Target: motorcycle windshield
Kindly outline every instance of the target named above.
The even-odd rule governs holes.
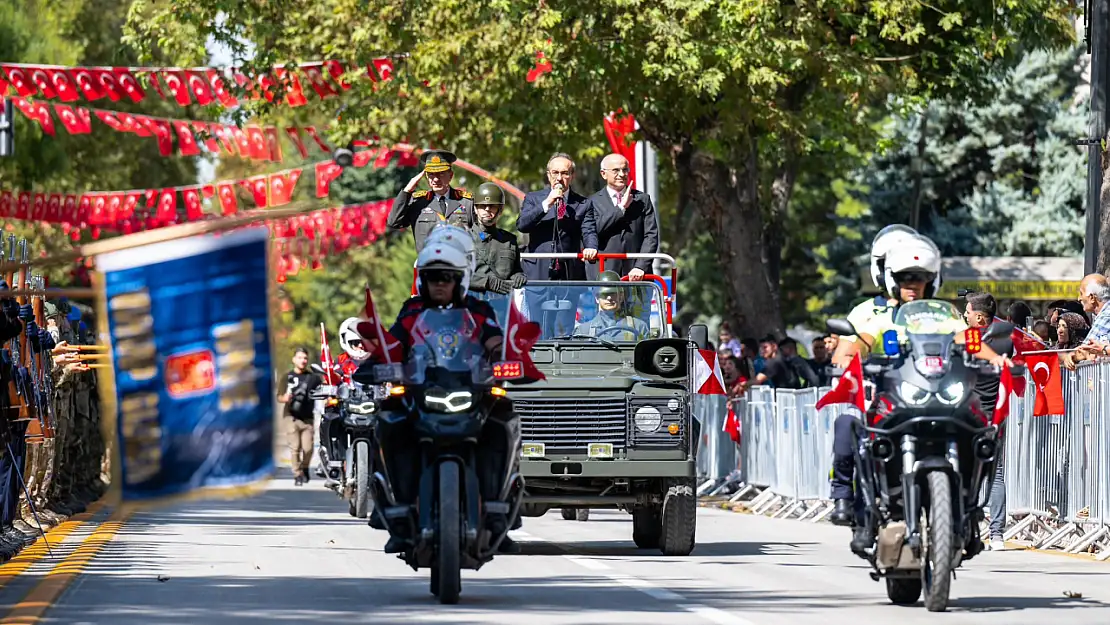
[[[431,309],[423,312],[414,324],[412,331],[413,345],[404,369],[405,383],[413,385],[433,385],[447,387],[461,385],[486,383],[491,374],[491,369],[484,356],[484,348],[480,341],[481,329],[471,314],[466,309]]]
[[[899,332],[900,341],[908,342],[916,359],[937,359],[927,364],[924,361],[920,364],[928,369],[921,373],[940,373],[941,364],[949,359],[955,334],[964,331],[967,327],[957,308],[949,302],[938,300],[919,300],[904,304],[899,307],[895,322]]]

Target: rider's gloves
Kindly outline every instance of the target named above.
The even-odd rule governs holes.
[[[512,288],[517,289],[522,288],[527,282],[527,277],[522,273],[514,275],[511,279]]]

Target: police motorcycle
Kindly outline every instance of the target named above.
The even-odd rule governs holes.
[[[379,402],[384,399],[386,390],[380,386],[352,382],[343,384],[340,389],[340,397],[343,407],[342,423],[346,437],[343,465],[345,479],[343,485],[342,496],[349,501],[349,513],[358,518],[365,518],[371,513],[372,499],[370,489],[371,478],[375,464],[374,460],[378,447],[375,437],[375,429]]]
[[[875,393],[865,424],[857,422],[856,475],[864,503],[864,521],[875,540],[872,547],[856,554],[872,565],[871,579],[885,578],[889,600],[898,605],[914,605],[923,593],[928,611],[945,611],[954,570],[983,550],[978,526],[983,519],[983,485],[993,474],[999,439],[999,425],[990,423],[973,391],[978,374],[999,368],[973,356],[987,339],[1003,340],[1012,330],[1011,324],[998,322],[981,335],[975,330],[966,330],[964,346],[956,343],[956,328],[963,328],[959,311],[951,303],[935,300],[917,300],[900,305],[894,322],[898,330],[888,330],[882,337],[884,355],[872,355],[863,367],[864,375],[875,380]],[[845,319],[828,320],[828,331],[855,337],[858,331]]]
[[[424,310],[412,328],[413,344],[406,364],[363,365],[352,377],[363,384],[392,384],[388,399],[377,416],[380,430],[412,426],[419,446],[418,495],[415,507],[398,503],[389,471],[390,459],[386,457],[386,466],[372,475],[371,494],[391,535],[403,527],[413,543],[399,557],[415,570],[431,569],[430,591],[444,604],[457,604],[461,590],[461,568],[477,570],[490,561],[509,532],[508,524],[492,533],[487,524],[487,515],[504,513],[509,520],[517,517],[524,493],[523,480],[516,469],[520,452],[520,435],[502,420],[490,418],[495,411],[513,410],[502,381],[521,377],[521,362],[488,364],[480,339],[479,327],[470,313],[460,308]],[[479,440],[485,427],[505,427],[509,442],[504,474],[500,479],[500,495],[495,501],[481,499],[478,468]],[[389,456],[388,445],[382,451]]]

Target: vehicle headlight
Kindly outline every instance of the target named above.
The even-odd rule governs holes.
[[[961,382],[955,382],[941,389],[938,395],[938,399],[943,403],[949,405],[954,405],[958,403],[963,399],[965,392],[965,385]]]
[[[662,421],[660,413],[658,409],[652,406],[642,406],[635,411],[634,420],[637,429],[644,433],[651,433],[657,431],[661,425]]]
[[[455,413],[464,411],[470,409],[473,403],[473,394],[469,391],[457,391],[448,393],[440,391],[430,391],[425,393],[423,400],[426,406],[430,409],[447,413]]]
[[[679,410],[681,405],[677,398],[672,398],[668,400],[667,407],[670,411],[674,412]]]
[[[923,405],[928,401],[931,394],[930,392],[915,385],[907,381],[902,381],[899,387],[899,393],[905,402],[912,405]]]

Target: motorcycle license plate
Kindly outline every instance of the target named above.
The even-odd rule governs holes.
[[[540,458],[545,457],[545,445],[541,443],[523,443],[522,448],[522,456],[527,458],[532,457]]]

